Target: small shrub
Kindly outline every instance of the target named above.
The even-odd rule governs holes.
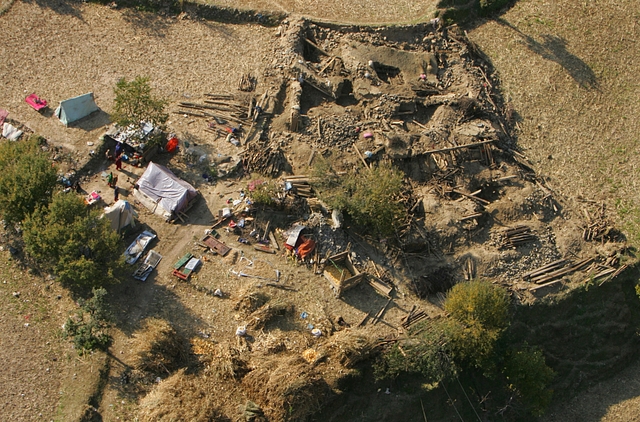
[[[507,380],[509,389],[517,394],[525,407],[535,416],[541,416],[549,405],[554,392],[548,388],[555,375],[554,371],[546,365],[544,357],[541,351],[537,349],[526,346],[523,348],[512,350],[508,352],[505,362],[504,374]]]
[[[64,326],[64,330],[63,334],[65,338],[73,338],[74,346],[79,354],[97,349],[104,350],[109,346],[111,338],[107,331],[110,326],[110,316],[105,299],[107,293],[104,288],[93,289],[91,299],[79,301],[80,307],[74,316],[68,318]]]
[[[403,174],[393,167],[391,163],[383,162],[369,170],[363,170],[339,177],[326,160],[319,160],[312,173],[315,180],[313,184],[321,200],[333,208],[346,211],[361,228],[372,231],[377,234],[387,236],[393,233],[398,222],[402,216],[403,206],[398,200],[403,186]]]
[[[255,204],[259,205],[270,206],[275,205],[278,191],[278,188],[274,181],[269,181],[255,180],[249,183],[249,187],[250,195]]]
[[[399,342],[389,350],[381,355],[379,359],[374,363],[374,376],[378,379],[392,379],[402,374],[420,374],[424,377],[426,382],[434,385],[457,372],[456,366],[449,356],[451,355],[450,342],[453,335],[452,331],[456,326],[449,321],[445,320],[440,320],[426,324],[419,324],[413,329],[419,333]]]

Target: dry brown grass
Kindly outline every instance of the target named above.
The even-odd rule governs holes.
[[[254,311],[247,318],[247,327],[254,329],[259,329],[263,328],[274,318],[278,316],[292,315],[294,312],[294,305],[282,302],[278,302],[274,303],[267,303]]]
[[[633,0],[586,2],[560,0],[552,2],[521,1],[497,20],[487,22],[470,33],[471,37],[492,60],[500,76],[504,93],[520,116],[519,143],[540,173],[551,178],[551,186],[569,197],[579,196],[592,201],[605,202],[635,244],[640,244],[640,216],[638,188],[640,156],[637,152],[640,129],[640,86],[637,81],[640,70],[638,3]],[[590,207],[584,201],[579,207]]]
[[[225,380],[238,379],[248,372],[248,366],[247,362],[243,357],[242,352],[237,348],[227,343],[215,344],[208,342],[209,348],[200,352],[200,360],[206,365],[205,374],[210,375],[219,380]]]

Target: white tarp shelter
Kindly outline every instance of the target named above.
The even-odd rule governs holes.
[[[196,197],[198,193],[196,189],[188,183],[180,179],[169,170],[162,166],[151,162],[144,173],[137,181],[137,187],[134,191],[134,197],[137,199],[151,211],[169,220],[175,217],[177,213],[185,210],[189,204],[190,201]]]
[[[100,109],[95,103],[93,93],[89,93],[61,101],[59,105],[55,110],[55,114],[66,127],[71,123],[81,119]]]
[[[135,218],[137,216],[135,211],[128,201],[124,200],[119,200],[112,205],[104,208],[104,217],[110,220],[111,228],[118,232],[129,225],[134,226],[135,224]]]

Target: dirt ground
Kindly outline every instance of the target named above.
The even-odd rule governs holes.
[[[3,98],[0,107],[8,109],[11,117],[72,152],[80,165],[97,146],[107,123],[116,79],[148,74],[156,91],[169,99],[174,112],[178,102],[202,102],[206,93],[234,93],[241,74],[252,73],[275,94],[281,85],[290,87],[290,69],[316,68],[330,64],[314,50],[287,41],[297,36],[295,24],[279,28],[211,23],[185,17],[169,18],[84,4],[17,2],[0,20],[11,23],[0,28],[2,64]],[[134,202],[142,221],[159,235],[152,248],[164,256],[152,278],[145,282],[124,283],[111,289],[116,320],[113,345],[102,367],[99,358],[80,362],[84,371],[77,370],[67,343],[56,341],[54,351],[65,350],[69,360],[62,368],[50,370],[70,377],[83,391],[65,393],[97,407],[103,420],[133,420],[144,394],[132,392],[127,376],[135,363],[136,335],[148,317],[167,319],[183,339],[200,339],[266,359],[274,343],[290,356],[329,348],[330,334],[343,330],[335,324],[339,316],[351,326],[382,308],[387,300],[365,283],[346,293],[342,301],[337,299],[322,276],[313,273],[312,266],[296,264],[282,253],[264,254],[237,242],[237,236],[220,228],[221,240],[234,248],[227,259],[203,253],[197,242],[229,199],[240,199],[248,181],[203,182],[199,167],[188,162],[184,156],[163,155],[158,158],[196,186],[202,195],[186,221],[171,226],[138,205],[130,195],[131,185],[143,170],[126,164],[119,181],[123,197]],[[401,317],[417,302],[431,316],[442,312],[437,304],[415,299],[406,280],[408,271],[423,274],[428,283],[437,259],[457,271],[475,261],[475,272],[507,283],[521,302],[535,301],[527,283],[512,282],[524,272],[568,254],[605,254],[609,251],[589,249],[581,239],[583,223],[556,194],[503,153],[494,149],[498,166],[485,165],[482,156],[449,154],[438,161],[413,163],[407,168],[414,178],[414,197],[428,217],[414,223],[438,236],[439,255],[412,254],[384,256],[385,246],[368,247],[363,239],[349,239],[358,251],[354,258],[368,266],[368,256],[377,263],[384,276],[396,281],[396,297],[379,324],[368,326],[368,336],[379,338],[395,333]],[[364,121],[374,133],[388,130],[378,121],[405,110],[401,100],[387,99],[395,94],[412,95],[411,86],[422,71],[410,45],[444,42],[425,30],[338,35],[312,27],[307,29],[324,50],[344,58],[344,66],[330,76],[339,78],[348,72],[356,104],[336,105],[307,90],[300,106],[304,130],[293,138],[285,134],[291,102],[267,108],[276,114],[270,140],[282,144],[282,153],[296,174],[307,172],[310,152],[336,148],[335,156],[345,169],[357,164],[354,144],[364,151],[379,148],[379,141],[363,139],[343,145],[323,145],[313,140],[316,126],[324,128],[324,138],[340,142],[343,127],[354,127]],[[34,91],[54,104],[59,100],[92,90],[103,111],[73,127],[65,128],[50,113],[38,114],[23,102],[24,95]],[[87,409],[61,401],[59,405],[45,382],[34,387],[38,393],[28,408],[21,403],[23,392],[9,398],[5,407],[21,419],[75,419]],[[467,122],[448,107],[447,98],[440,104],[430,105],[413,117],[419,123],[450,120],[458,141],[503,135],[495,120],[472,117]],[[493,203],[485,207],[489,219],[460,224],[462,217],[478,210],[473,199],[438,194],[439,185],[425,183],[431,171],[440,174],[445,187],[448,171],[456,167],[458,159],[469,160],[456,182],[472,193],[471,179],[491,183],[481,186]],[[200,119],[182,113],[172,114],[168,126],[182,138],[212,153],[236,156],[240,150],[209,133]],[[487,85],[482,82],[480,69],[463,60],[445,62],[447,87],[486,102]],[[258,328],[243,303],[253,297],[268,297],[268,302],[292,305],[294,309]],[[537,238],[534,245],[515,250],[500,249],[502,229],[528,224]],[[203,267],[185,284],[170,275],[173,263],[187,251],[203,257]],[[94,175],[82,181],[83,189],[100,191],[107,205],[114,200],[100,173],[113,170],[105,160],[98,160]],[[223,414],[233,416],[246,393],[235,387],[223,392],[217,404]],[[37,374],[47,362],[36,359],[18,361],[18,346],[2,351],[26,374]],[[376,74],[388,79],[377,85],[367,81],[365,62],[370,58],[386,66],[376,67]],[[234,271],[270,279],[278,269],[282,284],[296,288],[296,292],[268,286],[269,280],[236,276]],[[411,140],[413,152],[444,146],[437,137],[423,143]],[[427,13],[405,5],[392,9],[389,18]],[[344,369],[330,360],[319,364],[318,372],[333,374]],[[422,127],[405,121],[403,136],[410,140]],[[301,217],[284,212],[277,219],[283,229]],[[35,338],[11,334],[19,347],[28,348]],[[161,390],[170,383],[168,369],[154,390],[149,384],[144,392]],[[249,341],[236,339],[236,328],[249,324]],[[18,391],[25,378],[6,379],[7,390]],[[257,214],[252,226],[261,229],[273,215]],[[438,48],[467,48],[450,37]],[[319,339],[310,335],[311,325],[324,331]],[[101,379],[94,371],[94,363],[108,372]],[[12,334],[20,331],[17,315],[11,325]],[[407,151],[387,143],[400,157]],[[216,289],[223,291],[223,299],[209,294]],[[365,12],[358,18],[376,20]],[[260,359],[252,357],[249,364],[258,365]],[[614,414],[634,407],[623,405]],[[334,252],[345,244],[337,242]],[[22,47],[28,38],[30,49]],[[105,385],[94,385],[103,378]]]
[[[228,0],[220,1],[206,1],[208,3],[227,7],[263,11],[262,10],[301,15],[308,17],[316,21],[325,21],[352,24],[377,25],[392,24],[406,24],[420,22],[433,18],[436,7],[437,1],[414,2],[404,0],[391,3],[377,4],[367,1],[334,2],[320,1],[305,2],[297,0],[280,0],[276,1],[262,0],[243,0],[239,2],[235,2]]]

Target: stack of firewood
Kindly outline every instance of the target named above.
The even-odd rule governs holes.
[[[504,237],[502,247],[514,247],[519,246],[532,241],[536,240],[536,236],[531,232],[531,228],[525,225],[521,225],[514,228],[508,229],[503,232]]]
[[[278,145],[274,143],[268,144],[250,143],[242,154],[242,157],[249,171],[258,173],[265,176],[276,177],[283,169],[287,162],[284,153]]]

